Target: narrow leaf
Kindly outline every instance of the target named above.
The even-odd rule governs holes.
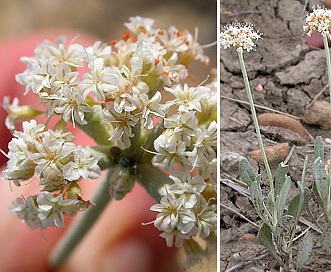
[[[285,181],[289,170],[289,166],[284,164],[283,162],[281,163],[280,163],[277,169],[275,176],[275,192],[276,196],[279,196],[281,189]]]
[[[317,196],[318,196],[323,204],[323,209],[325,210],[327,206],[328,200],[328,184],[327,175],[325,169],[325,165],[321,158],[317,158],[314,162],[312,168],[313,176],[318,194]]]
[[[244,183],[245,182],[250,188],[251,183],[255,180],[255,176],[252,168],[250,164],[246,158],[240,160],[239,165],[239,172],[240,176]]]
[[[295,221],[293,216],[287,215],[285,215],[279,219],[276,225],[275,232],[275,239],[279,249],[283,248],[284,244],[288,242],[292,236],[293,231],[294,231],[296,226]]]
[[[276,251],[275,247],[272,240],[272,232],[270,228],[267,224],[263,223],[258,233],[257,239],[258,243],[266,247],[273,255],[277,260],[279,263],[283,263]]]
[[[280,191],[279,197],[278,197],[276,202],[277,210],[278,217],[281,217],[283,214],[285,206],[291,186],[291,178],[288,176],[283,184],[283,185]]]
[[[293,197],[288,206],[288,209],[287,214],[293,216],[296,222],[298,221],[301,214],[306,208],[308,204],[310,194],[309,193],[309,189],[305,187],[303,193],[299,193],[295,196]]]
[[[251,200],[259,216],[264,222],[270,226],[270,219],[269,221],[268,211],[264,203],[263,198],[262,191],[260,185],[260,183],[256,181],[255,181],[251,183],[250,190],[250,194]]]
[[[324,161],[324,147],[323,143],[322,138],[323,137],[319,136],[317,137],[316,138],[316,139],[314,143],[315,159],[317,158],[321,158],[322,161]]]
[[[301,179],[301,184],[303,188],[305,184],[305,177],[308,161],[308,156],[306,156],[305,159],[303,167]]]
[[[311,233],[308,231],[307,231],[303,238],[303,239],[299,246],[297,257],[297,262],[296,266],[297,270],[300,270],[306,262],[307,262],[312,251],[313,245],[313,241]]]

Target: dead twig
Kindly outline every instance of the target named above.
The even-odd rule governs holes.
[[[297,146],[293,145],[288,155],[283,162],[285,165],[286,165],[292,156],[295,148]]]
[[[230,18],[239,16],[243,15],[252,14],[262,14],[262,11],[250,10],[246,10],[248,11],[237,12],[239,13],[234,13],[230,11],[226,11],[222,12],[224,14],[222,15],[226,15]]]
[[[298,117],[290,114],[279,111],[268,107],[256,104],[254,104],[256,108],[260,108],[266,110],[281,114],[291,117],[297,120],[301,120],[302,118],[303,117]],[[248,102],[236,99],[221,95],[219,96],[222,98],[231,101],[243,104],[249,105],[249,103]]]
[[[255,227],[259,229],[260,227],[260,226],[249,219],[237,211],[221,203],[220,202],[220,206],[234,213],[240,217],[245,220],[249,223]]]
[[[305,110],[309,109],[312,105],[318,98],[319,96],[323,94],[324,91],[328,88],[329,84],[325,85],[327,86],[324,86],[322,90],[317,94],[315,96],[311,102],[310,103],[308,102],[305,107]]]
[[[255,261],[263,259],[267,256],[268,256],[268,252],[263,251],[265,252],[260,255],[253,257],[250,258],[234,266],[229,269],[228,269],[224,272],[231,272],[235,271],[240,268],[244,267],[250,264]]]

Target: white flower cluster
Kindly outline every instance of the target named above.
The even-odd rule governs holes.
[[[186,67],[192,60],[200,60],[208,65],[209,59],[203,55],[203,50],[192,35],[187,31],[182,32],[173,27],[166,30],[152,28],[153,20],[148,18],[135,17],[130,19],[131,22],[125,24],[129,30],[121,40],[112,42],[113,47],[97,41],[92,47],[84,48],[78,44],[71,44],[65,47],[65,40],[62,36],[53,45],[48,40],[39,45],[35,51],[35,56],[31,58],[25,57],[21,59],[28,65],[26,71],[16,76],[17,81],[26,86],[26,92],[31,91],[38,94],[40,103],[45,104],[47,117],[56,114],[61,114],[64,121],[86,125],[85,113],[93,111],[93,103],[88,101],[88,95],[92,93],[103,110],[103,115],[116,129],[109,140],[116,142],[121,149],[127,149],[131,144],[130,140],[133,136],[132,130],[141,118],[143,119],[143,126],[148,129],[153,128],[152,116],[158,116],[163,117],[166,109],[160,103],[161,95],[158,90],[164,85],[169,86],[187,77]],[[80,81],[76,67],[82,67],[86,61],[88,72],[83,75]]]
[[[153,142],[156,153],[152,160],[153,165],[171,172],[170,178],[175,182],[166,188],[160,204],[152,205],[151,210],[159,212],[153,225],[164,232],[160,235],[167,239],[167,245],[181,247],[184,240],[190,239],[195,236],[205,239],[209,236],[210,232],[216,229],[216,206],[210,198],[205,199],[203,193],[208,183],[216,197],[216,172],[217,162],[215,149],[217,144],[217,124],[210,116],[213,112],[213,108],[216,104],[216,89],[200,86],[193,88],[186,85],[178,85],[171,88],[164,88],[174,96],[174,100],[170,100],[165,104],[170,107],[175,107],[175,114],[164,117],[164,126],[166,130]]]
[[[65,40],[62,36],[53,44],[46,40],[36,48],[34,57],[25,57],[21,60],[26,63],[27,69],[15,77],[19,83],[26,86],[26,93],[31,91],[39,96],[39,103],[44,105],[46,117],[61,115],[64,122],[78,123],[83,130],[89,127],[88,116],[95,114],[103,120],[98,125],[105,125],[105,129],[109,134],[109,147],[115,147],[116,155],[114,159],[116,173],[125,173],[110,180],[110,191],[115,199],[122,199],[132,188],[136,177],[135,171],[129,168],[137,165],[129,152],[143,153],[140,148],[148,137],[152,135],[148,148],[154,146],[153,155],[145,156],[153,161],[144,162],[169,172],[173,184],[166,186],[160,204],[155,205],[150,209],[159,212],[154,223],[156,227],[163,231],[168,245],[180,246],[183,241],[198,235],[205,240],[216,228],[216,174],[217,164],[216,151],[217,139],[216,86],[215,81],[205,86],[190,87],[186,84],[182,85],[180,81],[186,79],[188,75],[187,67],[193,60],[198,60],[207,65],[209,61],[195,37],[187,31],[179,31],[174,26],[166,30],[153,28],[154,20],[137,16],[124,25],[129,29],[120,40],[105,44],[98,41],[92,46],[85,48],[78,44],[65,45]],[[72,215],[85,208],[90,204],[71,192],[72,186],[82,178],[87,179],[97,178],[100,174],[98,159],[92,156],[87,149],[73,144],[72,134],[63,130],[46,130],[45,126],[32,121],[23,123],[23,132],[14,131],[15,138],[9,144],[8,167],[4,172],[6,179],[20,185],[21,181],[38,178],[43,189],[39,195],[17,199],[11,210],[31,227],[64,226],[62,214]],[[26,116],[14,115],[21,110],[16,99],[11,106],[7,98],[3,103],[10,116],[7,122],[10,129],[15,128],[15,122],[37,114],[33,111]],[[164,103],[163,92],[173,98]],[[87,71],[81,75],[78,68],[86,66]],[[154,116],[163,119],[157,127]],[[125,163],[119,159],[128,157],[129,162]],[[155,131],[161,126],[162,133]],[[93,124],[91,129],[98,130]]]
[[[312,33],[316,31],[321,33],[322,35],[326,35],[330,40],[331,38],[330,30],[331,18],[331,10],[322,7],[318,5],[317,7],[313,7],[313,12],[307,15],[306,20],[306,25],[303,26],[304,30],[308,34],[306,35],[311,36]]]
[[[52,225],[63,226],[62,213],[68,214],[72,214],[85,207],[87,202],[83,201],[78,195],[72,194],[70,189],[81,179],[94,179],[100,177],[101,171],[98,165],[98,158],[91,156],[89,150],[81,146],[77,146],[73,143],[74,137],[70,132],[65,132],[61,130],[46,130],[45,126],[37,123],[34,119],[29,122],[23,122],[23,131],[15,131],[13,135],[16,137],[10,141],[9,146],[7,169],[3,170],[4,180],[11,181],[16,185],[20,186],[21,182],[33,179],[39,179],[39,185],[43,186],[42,192],[36,196],[29,197],[25,202],[23,198],[19,198],[13,205],[11,211],[17,215],[31,227],[33,222],[39,222],[35,225],[44,228]],[[42,220],[45,210],[45,198],[49,201],[47,210],[49,213],[46,219]],[[69,198],[63,201],[63,194]],[[55,221],[49,220],[51,216]],[[55,192],[53,195],[49,192]]]
[[[222,28],[220,35],[220,45],[225,49],[231,47],[233,47],[241,51],[246,50],[248,52],[254,49],[255,45],[254,40],[260,39],[262,35],[259,31],[255,31],[252,24],[232,23]]]
[[[26,200],[23,197],[17,198],[10,209],[10,213],[11,212],[16,215],[32,229],[40,228],[44,229],[50,226],[61,227],[65,227],[63,215],[73,216],[77,214],[78,211],[84,210],[89,207],[90,203],[89,201],[83,201],[78,195],[76,198],[64,199],[62,194],[55,196],[45,190],[37,195],[33,196],[29,196]]]
[[[161,199],[160,204],[156,204],[151,207],[151,210],[159,212],[154,223],[157,228],[163,231],[161,237],[165,238],[169,247],[173,246],[180,247],[182,246],[184,240],[188,240],[197,235],[203,239],[209,238],[210,232],[216,229],[217,223],[215,211],[217,205],[208,203],[202,194],[202,193],[206,187],[206,183],[201,175],[197,175],[192,178],[189,171],[184,172],[176,171],[170,177],[175,183],[166,188],[167,194]]]

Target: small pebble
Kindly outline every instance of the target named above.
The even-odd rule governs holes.
[[[260,84],[258,84],[255,89],[257,92],[262,92],[263,90],[263,86]]]
[[[232,82],[230,85],[231,88],[236,89],[245,89],[245,85],[241,82],[235,81],[236,82]]]
[[[232,255],[234,256],[232,257],[236,260],[237,260],[241,261],[242,259],[241,255],[239,254],[241,253],[236,253]]]

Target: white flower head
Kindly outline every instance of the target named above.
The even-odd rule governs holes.
[[[313,12],[307,15],[306,20],[306,25],[303,26],[304,30],[305,31],[306,31],[308,36],[311,36],[312,33],[316,31],[321,33],[322,35],[326,35],[330,40],[331,36],[329,30],[331,22],[331,11],[325,8],[318,5],[316,6],[318,7],[313,7]]]
[[[241,51],[246,50],[248,52],[254,49],[255,45],[254,40],[257,40],[261,38],[262,33],[259,33],[259,30],[255,31],[252,24],[233,23],[223,27],[220,36],[220,42],[221,46],[225,49],[231,47],[235,47],[236,49]]]

